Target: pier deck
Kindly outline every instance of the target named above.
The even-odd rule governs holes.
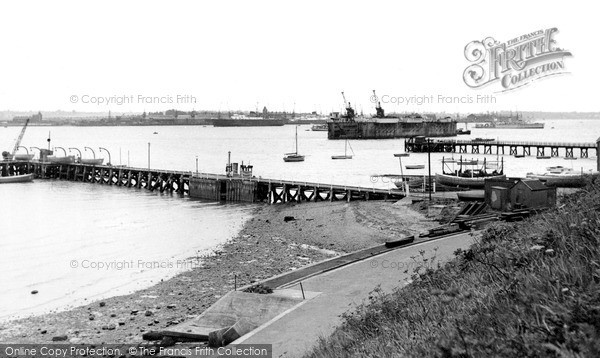
[[[575,149],[579,149],[579,157],[584,158],[588,158],[590,149],[596,149],[596,155],[598,155],[598,143],[560,142],[529,141],[493,140],[478,139],[470,140],[448,139],[430,139],[429,141],[421,139],[412,138],[405,141],[405,152],[425,152],[429,151],[434,152],[462,153],[479,154],[492,154],[497,155],[502,154],[531,156],[534,155],[542,157],[546,156],[547,149],[551,157],[557,157],[561,156],[560,152],[563,152],[565,158],[575,158]],[[536,151],[531,151],[533,147]]]
[[[63,164],[33,161],[1,161],[0,168],[3,176],[34,173],[36,178],[58,179],[107,185],[142,188],[152,191],[167,192],[174,192],[196,198],[217,201],[242,202],[264,202],[269,204],[310,201],[397,200],[404,196],[400,190],[383,189],[300,181],[295,181],[257,177],[231,176],[207,173],[194,173],[190,171],[163,170],[118,166],[77,164],[79,163]]]

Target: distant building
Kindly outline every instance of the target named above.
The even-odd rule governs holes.
[[[17,116],[13,117],[13,122],[18,122],[23,123],[28,119],[30,119],[30,123],[34,123],[38,122],[38,123],[42,121],[42,116],[41,112],[37,112],[39,113],[33,115],[27,116]]]

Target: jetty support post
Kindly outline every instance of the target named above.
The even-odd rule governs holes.
[[[428,147],[427,145],[428,151],[428,171],[429,176],[428,180],[429,188],[429,201],[431,204],[432,196],[432,187],[431,168],[431,140],[432,139],[428,138]]]
[[[597,148],[597,171],[600,171],[600,137],[596,140]]]

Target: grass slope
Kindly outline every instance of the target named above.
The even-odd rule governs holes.
[[[436,260],[423,252],[419,259],[423,264],[413,272],[413,283],[390,294],[383,294],[375,290],[369,302],[344,316],[344,323],[331,336],[322,340],[309,357],[365,356],[384,357],[600,357],[600,179],[595,177],[579,192],[560,199],[557,208],[524,222],[494,224],[485,231],[479,241],[466,251],[458,251],[454,260],[438,270],[432,270],[427,263]]]

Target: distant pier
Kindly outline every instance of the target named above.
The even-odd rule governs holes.
[[[576,158],[577,153],[580,158],[589,158],[589,150],[596,150],[596,156],[599,151],[597,143],[579,143],[524,141],[473,139],[473,140],[439,139],[425,139],[420,137],[416,137],[405,140],[405,152],[440,152],[466,154],[481,154],[498,155],[503,154],[522,156],[555,157]]]
[[[272,204],[294,202],[340,201],[365,200],[398,200],[405,196],[397,189],[381,189],[331,184],[250,177],[204,173],[195,173],[188,171],[161,170],[119,166],[77,164],[79,163],[62,164],[31,161],[1,161],[0,166],[3,176],[34,173],[36,178],[47,179],[59,179],[71,181],[145,189],[152,191],[177,193],[195,198],[216,201],[239,202],[262,202]]]

